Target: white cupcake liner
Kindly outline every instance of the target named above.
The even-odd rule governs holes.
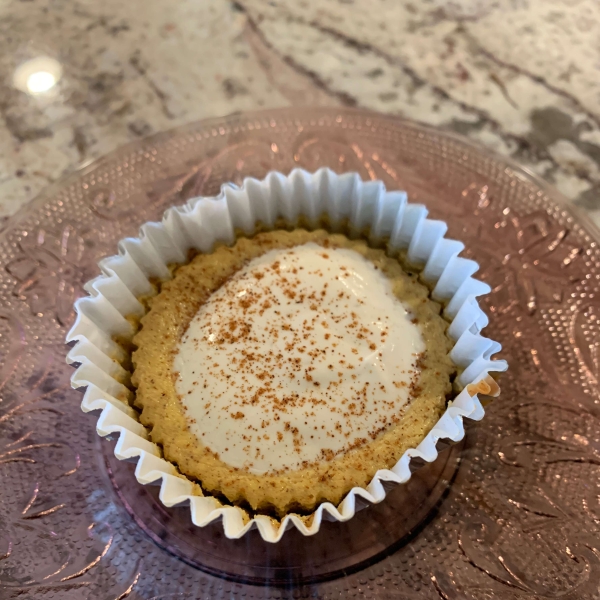
[[[490,358],[501,349],[500,344],[479,335],[489,321],[475,299],[491,290],[488,285],[471,277],[479,269],[476,262],[457,256],[465,248],[461,242],[445,239],[446,223],[428,219],[425,206],[408,203],[404,191],[387,191],[381,181],[363,182],[356,173],[338,175],[326,168],[313,174],[296,169],[287,176],[271,171],[263,181],[247,178],[240,187],[226,183],[217,197],[192,199],[184,206],[167,209],[161,223],[150,222],[142,225],[139,238],[128,238],[119,242],[119,255],[100,261],[102,275],[86,284],[85,289],[90,295],[75,302],[77,318],[66,339],[75,344],[66,360],[78,367],[71,379],[72,387],[85,390],[82,411],[101,410],[96,427],[99,436],[120,435],[114,450],[117,459],[137,461],[135,475],[140,484],[160,484],[160,499],[167,507],[189,503],[193,523],[202,527],[221,517],[226,537],[237,539],[256,526],[265,542],[278,542],[288,527],[295,526],[304,536],[316,534],[323,519],[347,522],[364,502],[379,503],[387,496],[383,482],[406,483],[417,463],[434,461],[438,455],[438,442],[455,443],[464,437],[463,417],[479,421],[485,414],[476,392],[494,395],[499,391],[489,374],[506,370],[507,362]],[[450,355],[455,364],[463,369],[457,383],[463,388],[418,447],[407,450],[393,468],[379,470],[366,488],[354,487],[337,507],[325,501],[309,518],[291,514],[279,521],[263,515],[252,517],[243,509],[224,505],[213,496],[202,496],[199,487],[180,474],[173,464],[163,459],[161,449],[152,442],[129,402],[133,394],[126,386],[129,375],[120,365],[125,351],[112,339],[116,336],[130,340],[135,331],[125,317],[144,314],[144,308],[137,298],[154,293],[150,278],[170,279],[169,264],[185,262],[190,248],[209,253],[215,242],[234,243],[237,228],[252,234],[258,221],[270,228],[280,216],[294,224],[300,215],[314,223],[325,213],[333,227],[345,223],[359,231],[369,229],[371,237],[388,239],[390,248],[406,249],[409,262],[423,266],[422,277],[433,288],[432,297],[445,304],[445,316],[451,323],[447,333],[455,343]]]

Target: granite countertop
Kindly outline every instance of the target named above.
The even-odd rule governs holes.
[[[366,0],[182,0],[176,3],[153,0],[5,0],[0,6],[0,217],[7,217],[61,176],[134,139],[199,119],[260,108],[315,105],[356,106],[399,115],[455,131],[513,158],[547,179],[600,225],[600,5],[597,0],[414,0]],[[47,92],[31,94],[23,83],[24,72],[41,58],[56,68],[57,83]]]

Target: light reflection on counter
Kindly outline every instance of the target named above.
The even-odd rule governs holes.
[[[30,95],[35,96],[49,93],[54,89],[61,78],[62,74],[62,66],[56,59],[46,56],[40,56],[27,61],[18,66],[13,75],[13,85],[18,89]]]

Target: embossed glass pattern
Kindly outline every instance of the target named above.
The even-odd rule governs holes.
[[[0,598],[112,599],[337,598],[485,600],[555,598],[573,600],[599,597],[600,571],[598,482],[600,477],[600,323],[599,278],[600,252],[591,231],[535,178],[456,138],[406,122],[359,111],[320,109],[271,111],[199,123],[124,148],[53,187],[6,224],[0,236],[0,577]],[[136,233],[140,223],[159,218],[165,208],[199,194],[215,194],[224,181],[240,182],[244,176],[263,177],[271,168],[287,172],[295,166],[358,171],[364,179],[383,179],[388,189],[402,188],[449,224],[449,236],[461,239],[483,268],[478,275],[494,288],[485,305],[491,317],[489,336],[500,341],[511,368],[502,378],[502,395],[481,423],[471,424],[465,442],[447,449],[434,464],[421,468],[406,486],[397,486],[380,505],[367,507],[348,523],[329,523],[312,539],[291,531],[284,544],[266,545],[255,532],[239,541],[225,539],[219,524],[200,530],[192,525],[184,508],[167,509],[157,501],[156,488],[139,486],[133,476],[134,465],[115,461],[110,444],[94,434],[93,420],[79,411],[80,395],[68,387],[72,369],[65,364],[64,334],[73,320],[72,302],[83,293],[82,284],[98,273],[97,260],[114,253],[118,239]]]

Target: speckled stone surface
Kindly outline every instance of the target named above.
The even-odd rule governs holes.
[[[600,3],[596,0],[433,0],[417,2],[384,0],[184,0],[176,2],[106,0],[102,3],[80,0],[5,0],[0,6],[0,216],[8,216],[63,175],[131,140],[192,121],[250,109],[297,105],[352,105],[404,116],[455,131],[513,158],[550,181],[600,225]],[[64,73],[54,90],[34,97],[13,87],[13,75],[20,63],[41,55],[59,60]]]

